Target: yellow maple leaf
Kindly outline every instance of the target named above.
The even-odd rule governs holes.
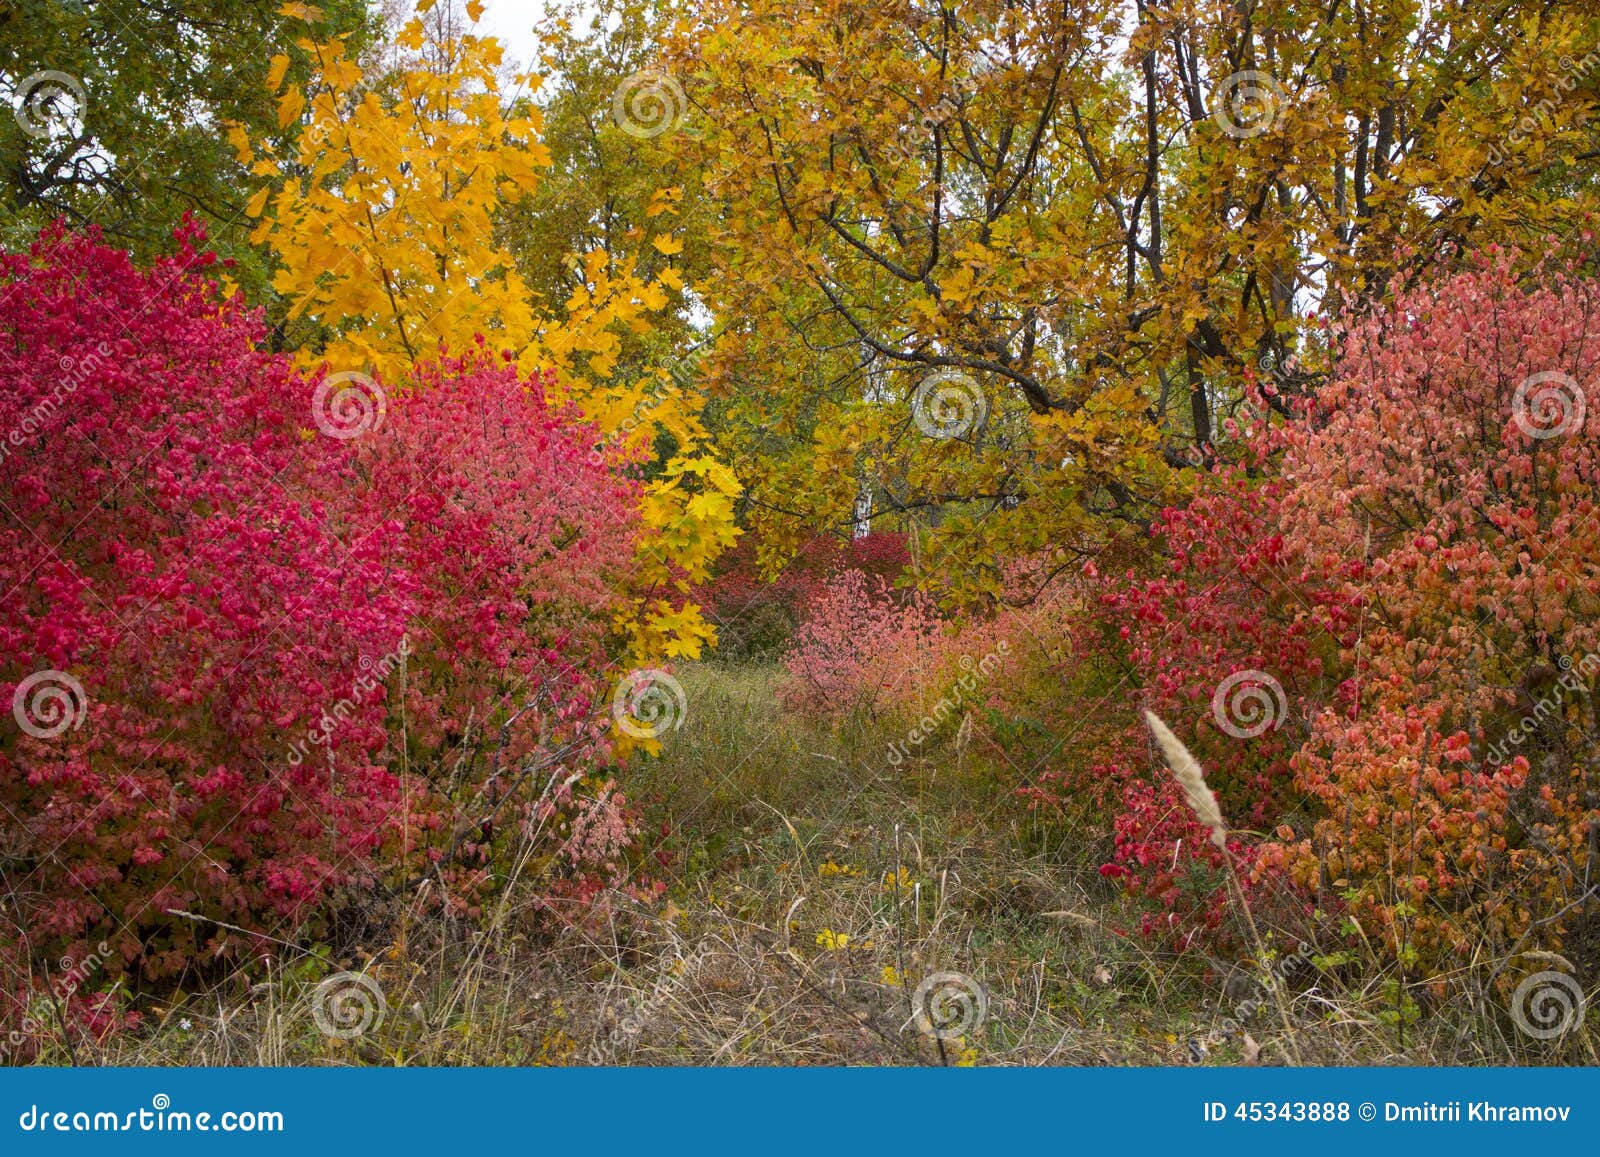
[[[298,118],[304,110],[306,104],[304,94],[298,89],[290,88],[280,100],[278,108],[278,128],[284,128]]]
[[[241,124],[235,123],[229,123],[225,130],[227,142],[234,148],[237,160],[242,164],[249,164],[254,158],[254,152],[247,133]]]
[[[270,90],[275,91],[279,88],[284,78],[290,63],[290,58],[285,54],[280,53],[274,55],[270,60],[266,83]]]

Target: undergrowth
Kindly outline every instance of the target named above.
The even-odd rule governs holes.
[[[827,729],[779,707],[774,667],[700,665],[682,672],[689,712],[659,759],[637,762],[629,789],[644,808],[647,842],[669,890],[656,905],[618,899],[602,916],[551,933],[523,907],[518,879],[510,880],[499,909],[477,926],[443,920],[424,906],[378,914],[343,940],[307,951],[284,944],[278,958],[208,989],[146,1003],[141,1025],[98,1042],[47,1033],[37,1060],[46,1063],[155,1064],[1143,1065],[1154,1064],[1536,1064],[1600,1062],[1594,1023],[1556,1042],[1528,1041],[1493,1002],[1430,1005],[1428,977],[1406,976],[1370,957],[1305,941],[1307,929],[1328,926],[1330,944],[1348,939],[1316,912],[1295,932],[1262,922],[1258,951],[1233,959],[1166,951],[1139,930],[1139,904],[1097,871],[1111,837],[1085,817],[1043,816],[1011,800],[1015,767],[989,753],[991,727],[976,720],[952,741],[894,765],[884,757],[893,736],[863,717]]]

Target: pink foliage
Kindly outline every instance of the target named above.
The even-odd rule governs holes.
[[[916,708],[953,657],[945,627],[928,597],[918,593],[898,598],[883,579],[848,569],[827,581],[810,605],[810,615],[800,627],[783,661],[786,674],[785,701],[796,708],[837,715],[859,709],[875,714]]]
[[[763,572],[754,535],[746,535],[720,560],[714,581],[696,590],[694,596],[718,628],[721,649],[728,652],[753,652],[782,647],[788,642],[797,626],[812,616],[815,605],[830,580],[845,571],[859,571],[870,579],[896,583],[910,561],[905,535],[878,531],[844,541],[831,534],[815,537],[772,578]]]
[[[1348,322],[1338,371],[1292,438],[1283,466],[1296,488],[1284,504],[1283,527],[1306,570],[1338,586],[1338,605],[1360,607],[1357,696],[1350,710],[1325,715],[1296,759],[1297,785],[1318,807],[1309,831],[1271,856],[1308,890],[1318,885],[1327,862],[1360,886],[1359,920],[1394,946],[1458,954],[1507,950],[1535,927],[1552,942],[1598,915],[1584,893],[1593,870],[1596,787],[1594,680],[1600,665],[1600,441],[1600,285],[1585,271],[1549,266],[1522,271],[1515,254],[1493,253],[1404,293],[1389,310]]]

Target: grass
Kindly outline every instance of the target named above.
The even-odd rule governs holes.
[[[659,904],[603,904],[596,919],[551,936],[534,916],[535,888],[513,881],[496,911],[474,927],[388,911],[337,947],[285,951],[267,967],[152,1007],[142,1027],[95,1044],[47,1042],[40,1061],[115,1064],[585,1064],[740,1065],[887,1064],[986,1065],[1600,1063],[1595,1022],[1555,1043],[1526,1040],[1492,1004],[1427,1008],[1424,987],[1378,968],[1299,967],[1271,998],[1261,983],[1295,942],[1266,926],[1249,961],[1160,952],[1136,931],[1140,911],[1098,872],[1107,836],[1089,823],[1047,826],[1012,800],[1002,761],[984,755],[992,736],[978,734],[897,766],[886,758],[891,733],[863,718],[829,728],[781,709],[772,667],[703,665],[682,673],[690,711],[659,759],[638,761],[626,786],[645,812],[646,843],[662,852],[669,889]]]

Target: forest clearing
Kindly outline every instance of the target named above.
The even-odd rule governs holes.
[[[0,985],[0,1044],[7,1065],[338,1066],[1600,1066],[1600,437],[1600,276],[1593,239],[1600,181],[1600,15],[1590,3],[835,0],[293,3],[18,2],[0,10],[0,449]]]

